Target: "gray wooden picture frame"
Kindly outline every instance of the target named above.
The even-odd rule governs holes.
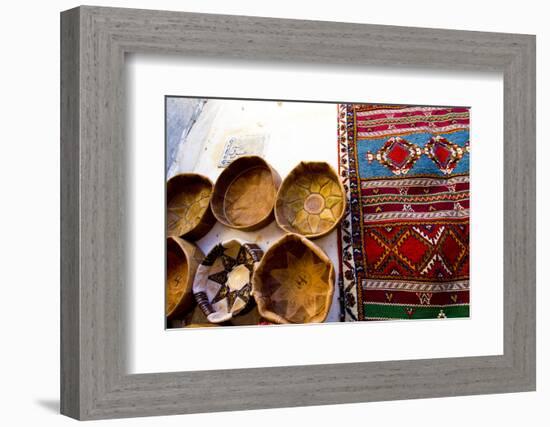
[[[527,35],[477,32],[158,11],[91,7],[84,6],[61,13],[61,413],[79,419],[95,419],[313,405],[525,391],[535,390],[535,36]],[[457,70],[490,70],[504,73],[504,318],[503,355],[416,360],[130,375],[126,371],[125,283],[128,275],[125,216],[126,172],[124,54],[137,52],[237,59],[255,59],[304,63],[422,67]]]

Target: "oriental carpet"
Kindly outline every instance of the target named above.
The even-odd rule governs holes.
[[[339,232],[340,258],[340,302],[343,321],[365,320],[469,317],[469,202],[470,110],[464,107],[440,107],[351,104],[338,104],[338,132],[339,172],[345,187],[348,204]]]

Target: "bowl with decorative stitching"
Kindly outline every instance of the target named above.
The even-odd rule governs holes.
[[[258,230],[273,221],[273,211],[276,195],[281,181],[278,174],[265,160],[258,156],[242,156],[231,162],[218,178],[215,184],[211,202],[212,211],[217,220],[228,227],[245,231]]]
[[[346,200],[344,188],[337,174],[329,164],[324,162],[301,162],[285,177],[278,191],[275,207],[275,217],[279,226],[287,232],[300,234],[311,239],[315,239],[329,234],[339,223],[343,217],[346,204]]]
[[[199,174],[193,173],[183,173],[174,176],[168,180],[166,188],[166,201],[167,205],[166,232],[168,237],[181,237],[187,240],[197,240],[204,236],[213,226],[216,221],[211,211],[210,204],[212,193],[213,185],[209,178]]]
[[[305,237],[295,234],[287,234],[272,245],[266,252],[255,270],[252,282],[252,293],[257,304],[260,315],[265,319],[274,323],[312,323],[325,321],[330,309],[334,292],[335,274],[333,264],[321,248]]]

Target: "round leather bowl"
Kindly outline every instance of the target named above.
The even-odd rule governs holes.
[[[229,227],[245,231],[253,231],[261,228],[273,221],[273,209],[278,188],[280,184],[280,178],[276,171],[264,160],[257,156],[243,156],[231,162],[218,178],[214,187],[211,203],[212,212],[218,221]]]
[[[167,237],[180,237],[190,240],[197,240],[204,236],[212,227],[215,223],[215,219],[210,208],[210,202],[213,184],[208,178],[199,174],[191,173],[184,173],[172,177],[167,183]]]
[[[343,217],[345,206],[345,191],[336,173],[330,165],[324,162],[300,162],[283,181],[278,191],[275,209],[275,217],[279,226],[288,232],[300,234],[311,239],[315,239],[327,235],[336,227]]]
[[[166,245],[166,260],[167,264],[166,289],[166,315],[169,319],[185,316],[194,307],[194,299],[192,289],[193,282],[196,270],[204,255],[198,247],[177,237],[167,238]]]
[[[332,303],[335,275],[333,264],[324,252],[316,245],[305,237],[294,234],[287,234],[271,246],[263,256],[255,271],[252,282],[252,293],[257,304],[260,315],[267,320],[276,323],[303,323],[322,322],[326,319]]]

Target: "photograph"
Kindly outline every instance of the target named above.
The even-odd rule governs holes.
[[[261,326],[337,322],[470,318],[470,106],[443,106],[194,97],[170,94],[165,96],[166,267],[165,298],[166,329],[236,326]]]

